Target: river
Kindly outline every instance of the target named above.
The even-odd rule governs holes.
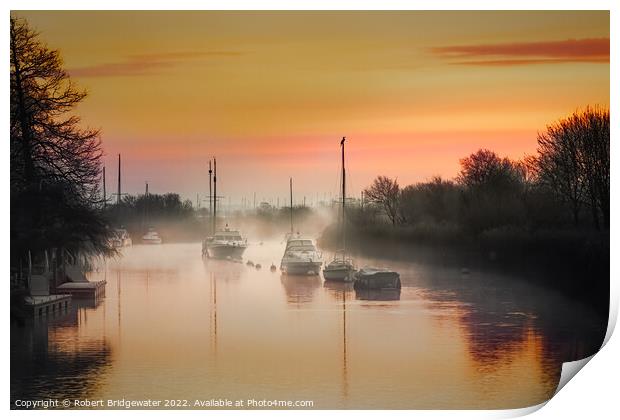
[[[517,408],[537,404],[551,397],[558,383],[562,362],[588,356],[600,346],[606,323],[587,307],[510,275],[456,267],[356,256],[357,265],[387,266],[401,273],[402,289],[400,295],[357,295],[350,285],[324,283],[321,277],[288,277],[269,270],[272,263],[279,265],[285,243],[276,240],[250,244],[243,258],[262,264],[261,270],[242,263],[201,259],[200,244],[136,245],[123,251],[123,257],[107,261],[90,277],[107,279],[106,297],[100,301],[74,301],[71,310],[48,320],[11,325],[11,400],[47,398],[187,400],[190,409],[195,402],[215,399],[312,401],[315,409]],[[332,255],[324,250],[324,261]]]

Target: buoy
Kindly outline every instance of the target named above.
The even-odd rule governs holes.
[[[261,264],[257,263],[255,266],[256,269],[261,269],[262,268]]]
[[[271,267],[270,265],[270,270],[272,271],[276,271],[277,268],[276,268],[275,264],[272,263]]]

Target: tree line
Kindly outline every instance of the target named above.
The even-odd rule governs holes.
[[[610,220],[610,153],[609,110],[596,106],[576,112],[549,125],[537,137],[537,153],[520,160],[512,160],[483,148],[460,160],[460,173],[452,180],[435,177],[430,180],[401,188],[397,180],[379,175],[363,193],[367,203],[353,219],[354,223],[381,223],[384,219],[394,226],[404,226],[420,224],[451,225],[475,234],[502,227],[516,227],[529,229],[550,228],[593,229],[597,231],[608,231]]]

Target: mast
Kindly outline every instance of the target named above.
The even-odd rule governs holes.
[[[117,195],[117,205],[120,205],[121,195],[121,156],[122,155],[118,154],[118,176]]]
[[[217,179],[217,172],[216,159],[214,156],[213,161],[214,170],[213,177],[213,186],[214,190],[213,203],[213,215],[212,228],[213,234],[215,234],[216,228],[216,224],[217,202],[217,189],[216,185]]]
[[[102,170],[103,186],[103,207],[105,210],[107,202],[106,187],[106,178],[105,167],[104,165]]]
[[[291,234],[293,234],[293,205],[292,186],[292,176],[290,179],[290,222]]]
[[[212,196],[212,173],[211,160],[209,160],[209,171],[208,169],[209,177],[209,213],[212,217],[212,208],[213,210],[212,201],[213,197]],[[214,234],[213,230],[212,232],[212,236]]]
[[[146,221],[142,222],[145,224],[147,229],[148,229],[148,210],[149,198],[148,181],[145,181],[145,209],[144,213],[145,215],[144,220]],[[144,226],[143,229],[144,231]]]
[[[343,260],[346,253],[345,248],[346,250],[346,229],[345,222],[346,184],[345,159],[345,142],[346,138],[344,136],[341,141],[342,155],[342,233],[343,255]]]

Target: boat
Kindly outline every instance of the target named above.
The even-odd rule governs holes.
[[[241,260],[243,254],[247,246],[247,241],[238,230],[231,230],[226,223],[225,229],[217,230],[216,224],[217,218],[217,162],[215,156],[213,159],[213,195],[210,194],[210,205],[212,212],[212,226],[211,231],[214,233],[203,241],[202,248],[202,255],[209,258],[218,259]],[[209,161],[209,189],[211,192],[211,161]]]
[[[356,270],[353,262],[346,254],[346,215],[345,211],[346,205],[346,183],[345,160],[345,137],[343,137],[340,143],[342,155],[342,202],[340,223],[340,227],[342,234],[342,249],[335,254],[333,259],[323,268],[323,277],[329,281],[342,281],[349,282],[353,281],[353,274]]]
[[[142,243],[145,244],[151,244],[155,245],[162,244],[162,239],[157,231],[152,227],[150,228],[149,228],[147,233],[142,237]]]
[[[280,270],[286,274],[292,274],[305,275],[310,274],[319,275],[322,264],[322,256],[311,239],[302,237],[299,233],[294,234],[293,216],[292,177],[290,179],[290,231],[286,236],[286,244],[284,254],[281,261]]]
[[[114,229],[112,234],[111,243],[114,248],[119,248],[128,247],[132,245],[132,240],[127,230],[123,228]]]
[[[144,244],[159,245],[163,242],[161,237],[154,227],[149,227],[147,233],[142,236],[142,243]],[[145,193],[144,197],[145,203],[145,213],[144,215],[143,224],[148,226],[149,215],[148,211],[148,207],[150,199],[149,190],[149,186],[148,182],[145,182]]]
[[[240,260],[247,246],[247,239],[243,238],[240,232],[236,230],[230,230],[227,224],[224,229],[216,232],[212,237],[207,239],[205,243],[207,255],[209,258],[220,259],[225,259]]]
[[[351,282],[354,280],[353,275],[356,271],[352,261],[346,257],[346,256],[343,250],[339,257],[337,253],[332,260],[323,268],[323,276],[326,281],[338,281]]]
[[[365,267],[354,273],[353,277],[354,281],[354,288],[356,291],[365,289],[372,290],[400,290],[401,286],[400,275],[396,272],[383,268]]]
[[[281,262],[280,269],[283,273],[301,275],[309,274],[318,275],[322,264],[321,254],[320,253],[311,239],[296,235],[290,237],[287,241],[285,251]]]

